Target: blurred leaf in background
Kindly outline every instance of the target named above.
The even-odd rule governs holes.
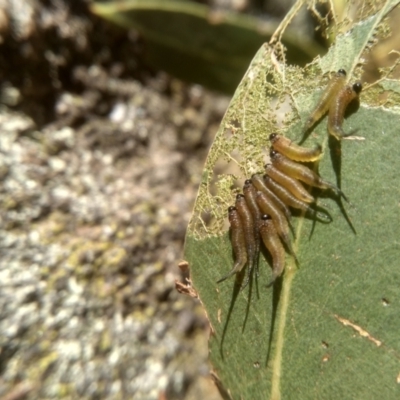
[[[232,93],[239,83],[256,52],[264,42],[268,42],[278,25],[278,21],[272,18],[268,20],[224,10],[214,10],[205,5],[190,1],[168,0],[127,0],[123,1],[93,2],[92,11],[96,14],[126,28],[137,30],[145,40],[146,46],[145,55],[148,62],[153,66],[166,71],[180,79],[201,84],[215,90]],[[302,29],[293,29],[289,27],[282,36],[282,42],[287,49],[286,58],[288,63],[303,66],[317,55],[325,52],[324,48]]]

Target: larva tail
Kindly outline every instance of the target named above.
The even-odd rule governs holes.
[[[296,265],[299,265],[299,262],[296,255],[294,251],[289,237],[287,236],[289,235],[283,235],[281,237],[286,246],[289,251],[290,255],[293,257],[296,263]]]
[[[329,211],[322,207],[318,206],[318,209],[309,208],[306,214],[307,215],[312,218],[314,218],[318,221],[325,224],[330,223],[334,220],[333,219],[329,212]]]

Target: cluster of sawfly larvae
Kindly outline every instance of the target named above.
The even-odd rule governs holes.
[[[254,266],[258,276],[258,260],[262,242],[270,254],[272,261],[272,278],[268,286],[272,285],[278,277],[282,276],[285,266],[285,255],[286,249],[298,264],[297,258],[291,243],[290,230],[294,233],[290,222],[291,216],[291,208],[300,210],[305,215],[322,222],[331,222],[331,217],[327,211],[316,206],[314,198],[304,185],[332,191],[338,196],[346,197],[338,187],[324,180],[305,163],[315,163],[322,157],[322,147],[308,148],[302,147],[283,136],[273,133],[269,137],[271,143],[270,156],[270,163],[265,165],[265,174],[254,174],[251,178],[246,180],[243,187],[243,194],[237,194],[235,205],[228,208],[228,212],[231,234],[231,239],[235,260],[234,265],[230,272],[217,281],[219,283],[241,271],[247,263],[248,269],[248,274],[242,285],[243,289],[248,283]],[[331,79],[328,84],[304,128],[304,132],[310,130],[318,120],[328,113],[328,133],[338,140],[348,135],[343,131],[342,126],[346,109],[351,102],[358,99],[362,86],[359,81],[351,85],[346,85],[346,72],[341,68]]]

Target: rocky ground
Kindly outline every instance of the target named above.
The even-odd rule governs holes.
[[[0,108],[0,377],[0,399],[168,399],[218,399],[219,395],[210,380],[207,359],[208,324],[197,301],[175,291],[175,281],[186,278],[177,266],[182,256],[183,241],[207,151],[228,103],[228,98],[210,93],[200,86],[186,84],[147,67],[142,61],[143,44],[134,32],[123,31],[89,14],[84,3],[58,0],[26,2],[15,0],[0,4],[1,75]]]

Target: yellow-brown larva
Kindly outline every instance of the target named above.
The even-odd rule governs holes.
[[[253,216],[254,226],[255,250],[255,256],[254,263],[256,267],[256,271],[258,275],[258,260],[260,249],[260,241],[259,226],[261,222],[261,216],[262,214],[257,204],[256,199],[256,189],[253,185],[251,180],[247,179],[244,184],[243,189],[243,194],[245,198],[247,204]]]
[[[251,271],[254,265],[254,261],[256,257],[256,240],[254,235],[255,223],[251,212],[243,194],[237,194],[236,199],[235,206],[242,222],[243,229],[246,245],[247,253],[247,257],[248,273],[247,278],[243,285],[244,288],[248,283]]]
[[[231,234],[231,241],[234,253],[235,261],[234,265],[231,271],[226,275],[218,280],[217,283],[222,282],[236,273],[241,271],[247,262],[247,252],[243,226],[241,219],[236,208],[232,206],[228,208],[228,216],[230,224]]]
[[[345,113],[346,109],[350,102],[358,98],[362,88],[361,82],[357,82],[352,85],[348,85],[343,88],[337,95],[334,99],[330,107],[328,117],[328,130],[329,134],[339,140],[346,136],[347,136],[342,127]]]
[[[272,191],[267,187],[262,176],[259,174],[254,174],[252,177],[251,181],[257,190],[263,192],[279,207],[286,217],[288,221],[290,221],[291,215],[291,213],[289,209],[285,203]]]
[[[289,139],[281,135],[275,133],[271,133],[269,137],[271,144],[273,149],[279,152],[289,158],[295,161],[306,162],[312,162],[316,161],[321,158],[322,154],[322,147],[319,145],[313,148],[306,148],[298,145],[293,142]]]
[[[286,218],[276,205],[274,205],[266,195],[266,194],[260,191],[257,191],[257,203],[264,214],[270,215],[274,224],[278,234],[287,247],[291,255],[295,258],[296,262],[298,262],[297,258],[293,249],[291,243],[289,232],[289,226]]]
[[[332,221],[332,219],[329,214],[320,212],[312,208],[309,204],[299,200],[295,197],[286,189],[277,183],[271,178],[267,175],[264,175],[264,179],[266,186],[278,196],[286,205],[299,210],[303,211],[307,216],[315,218],[319,221],[324,223],[328,223]]]
[[[270,216],[266,214],[261,216],[260,233],[264,244],[267,249],[271,255],[272,259],[272,278],[267,287],[272,285],[279,276],[281,276],[285,266],[285,250],[280,239],[274,224]]]
[[[266,174],[272,178],[276,182],[287,189],[290,192],[298,199],[307,203],[313,203],[315,200],[313,196],[311,196],[301,183],[295,179],[291,178],[280,171],[271,164],[266,164],[265,167]]]
[[[305,132],[307,132],[323,115],[327,113],[330,107],[331,102],[335,98],[337,94],[344,86],[346,82],[346,71],[343,69],[339,69],[334,75],[329,82],[327,86],[323,92],[314,110],[311,115],[308,119],[303,130]]]
[[[347,201],[347,199],[343,192],[337,187],[329,182],[325,181],[317,174],[312,170],[306,166],[291,160],[279,153],[272,149],[270,153],[270,158],[273,166],[275,167],[283,173],[293,178],[301,181],[311,186],[323,189],[331,189],[339,195],[343,196]]]

